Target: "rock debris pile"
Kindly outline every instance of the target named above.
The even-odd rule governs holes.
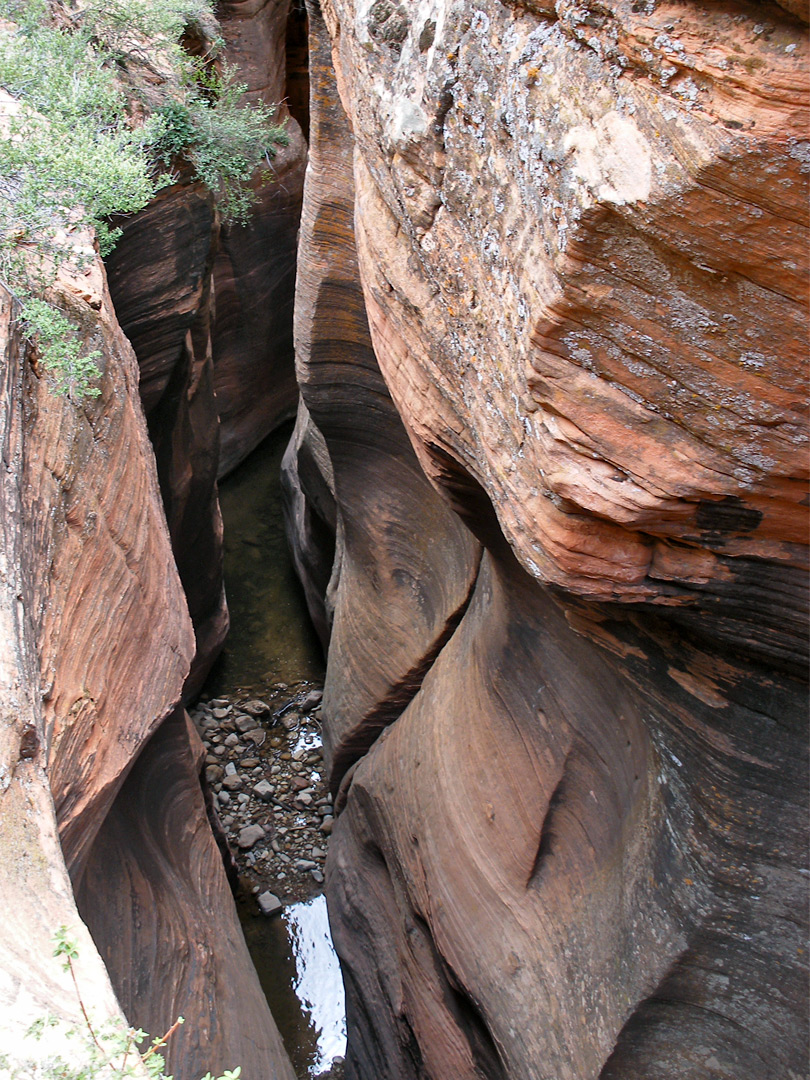
[[[306,683],[291,687],[279,682],[265,698],[202,698],[190,712],[206,750],[204,777],[216,830],[218,821],[242,888],[257,896],[260,908],[266,914],[274,914],[283,904],[300,901],[322,891],[326,847],[332,827],[332,801],[325,784],[318,713],[323,692]]]

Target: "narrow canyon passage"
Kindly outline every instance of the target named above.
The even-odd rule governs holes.
[[[57,399],[0,288],[2,477],[0,513],[8,539],[0,564],[0,623],[9,640],[0,689],[0,849],[10,867],[0,887],[12,932],[0,941],[0,1000],[21,1030],[47,1007],[76,1020],[75,988],[50,967],[52,926],[76,926],[94,1000],[154,1034],[187,1017],[167,1048],[167,1071],[185,1080],[240,1067],[242,1080],[802,1080],[808,1070],[808,615],[807,322],[810,48],[805,9],[795,1],[593,0],[220,0],[216,33],[253,99],[282,105],[287,128],[247,228],[224,221],[211,192],[186,168],[123,228],[115,251],[83,277],[59,284],[103,358],[97,400]],[[332,952],[293,969],[292,953],[325,941],[324,896],[345,994],[345,1046]]]
[[[207,750],[207,778],[238,877],[237,905],[250,954],[297,1075],[303,1080],[342,1076],[332,1062],[345,1054],[345,1008],[338,962],[331,945],[323,893],[323,857],[329,839],[323,821],[331,822],[331,804],[320,810],[326,791],[319,751],[322,742],[317,708],[299,704],[320,698],[324,672],[323,651],[311,623],[284,532],[280,465],[292,430],[286,424],[268,438],[218,486],[224,529],[224,573],[231,622],[224,648],[190,714],[198,726]],[[265,834],[247,850],[238,843],[242,828],[265,824]],[[228,782],[222,768],[230,768],[236,781]],[[273,915],[262,914],[257,897]],[[253,715],[241,709],[247,702]],[[276,801],[268,806],[270,791]]]

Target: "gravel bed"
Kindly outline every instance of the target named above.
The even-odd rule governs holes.
[[[227,840],[226,860],[232,879],[237,878],[242,894],[252,895],[259,909],[270,915],[281,905],[303,901],[323,891],[323,869],[332,821],[332,800],[325,787],[320,724],[318,718],[322,690],[309,682],[290,686],[278,682],[264,697],[201,698],[189,712],[205,747],[204,785],[215,834]]]

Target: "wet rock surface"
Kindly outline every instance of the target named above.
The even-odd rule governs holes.
[[[321,690],[306,682],[291,686],[277,683],[264,697],[201,698],[190,713],[206,751],[203,779],[208,792],[209,805],[226,839],[243,895],[264,914],[275,914],[282,905],[305,900],[323,891],[324,863],[333,821],[332,798],[326,788],[322,757],[320,710]],[[278,903],[262,900],[269,893]]]

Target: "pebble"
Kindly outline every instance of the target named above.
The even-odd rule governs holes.
[[[264,838],[264,831],[261,825],[250,825],[241,829],[238,835],[237,842],[240,849],[246,850],[251,848],[260,840]]]
[[[252,716],[259,716],[269,712],[271,707],[265,702],[259,699],[252,699],[241,706],[244,712]]]
[[[257,698],[247,702],[219,699],[190,712],[206,745],[205,774],[220,810],[221,818],[241,871],[257,898],[267,893],[279,903],[291,903],[323,889],[326,839],[330,832],[333,818],[331,800],[323,789],[323,755],[318,722],[306,714],[320,705],[321,691],[309,691],[299,686],[270,704]],[[269,714],[275,710],[285,714],[274,720]],[[262,723],[277,725],[270,731]],[[296,695],[301,697],[292,708]]]
[[[213,710],[213,717],[218,720],[226,719],[230,711],[230,708],[218,708]]]
[[[276,895],[268,890],[260,894],[257,899],[261,911],[264,915],[269,916],[279,913],[283,907],[282,903]]]

